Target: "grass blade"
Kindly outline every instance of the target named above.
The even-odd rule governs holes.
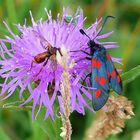
[[[124,84],[126,84],[134,80],[139,76],[140,76],[140,65],[136,66],[136,67],[132,69],[127,72],[123,73],[121,77],[122,77],[122,80]]]

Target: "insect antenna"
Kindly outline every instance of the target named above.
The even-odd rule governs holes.
[[[99,32],[94,38],[93,40],[101,33],[106,23],[109,18],[116,18],[112,16],[107,16],[104,21],[100,31]]]
[[[79,30],[82,35],[86,35],[89,39],[90,40],[92,39],[87,35],[83,29],[81,29]]]

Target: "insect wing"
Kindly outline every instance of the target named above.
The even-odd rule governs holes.
[[[122,82],[120,77],[113,63],[109,54],[110,53],[106,53],[107,58],[106,63],[107,71],[109,79],[110,84],[112,88],[116,93],[121,94],[122,92]]]
[[[37,32],[38,31],[33,30],[33,32],[36,36],[37,37],[40,39],[41,46],[45,49],[47,49],[48,45],[51,45],[44,37]]]
[[[105,104],[109,96],[108,91],[109,93],[109,84],[106,68],[106,64],[104,60],[100,58],[102,58],[102,56],[100,56],[95,58],[93,56],[92,61],[92,76],[91,80],[92,84],[92,87],[97,88],[93,91],[92,95],[92,99],[93,109],[96,111],[102,108]]]

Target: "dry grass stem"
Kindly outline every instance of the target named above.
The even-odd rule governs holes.
[[[66,50],[63,45],[61,51],[63,56],[59,56],[61,55],[57,53],[57,57],[58,63],[62,66],[64,70],[62,75],[61,86],[60,84],[62,97],[63,107],[63,114],[61,116],[63,127],[61,127],[62,131],[63,132],[59,135],[65,140],[71,140],[72,129],[71,124],[69,119],[71,111],[70,102],[70,77],[69,70],[72,66],[74,64],[70,64],[69,66],[69,57]]]

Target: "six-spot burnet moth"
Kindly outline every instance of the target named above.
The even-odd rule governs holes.
[[[91,60],[91,65],[92,69],[91,73],[86,76],[87,77],[91,75],[91,84],[94,89],[95,87],[95,90],[92,90],[92,99],[93,109],[96,111],[102,108],[105,104],[108,99],[109,96],[110,86],[116,93],[121,94],[122,92],[122,84],[121,79],[112,61],[111,57],[104,47],[103,46],[98,44],[94,41],[97,36],[101,33],[104,26],[108,18],[115,18],[111,16],[107,16],[104,21],[101,29],[94,39],[92,39],[85,33],[83,29],[80,29],[81,34],[82,34],[88,37],[89,39],[89,40],[87,44],[89,46],[90,52],[91,53],[85,52],[85,53],[91,57],[86,57],[86,59]]]

